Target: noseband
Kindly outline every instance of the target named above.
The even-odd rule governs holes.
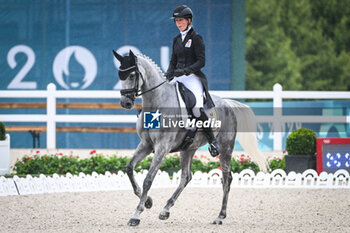
[[[133,100],[137,97],[142,95],[155,89],[162,85],[166,82],[166,80],[158,85],[146,91],[142,92],[139,88],[139,82],[140,76],[144,84],[145,82],[145,81],[142,74],[139,70],[136,62],[135,61],[135,65],[132,66],[124,69],[120,69],[119,67],[119,76],[121,80],[126,80],[129,76],[131,72],[135,71],[136,76],[135,81],[134,87],[132,88],[124,89],[120,90],[122,96],[124,96]]]

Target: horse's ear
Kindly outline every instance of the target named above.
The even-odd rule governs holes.
[[[129,51],[129,57],[133,60],[131,61],[135,62],[135,57],[134,53],[130,50]]]
[[[133,56],[135,56],[133,52],[131,51],[133,50],[129,50],[129,56],[135,57]]]
[[[114,50],[113,49],[113,53],[116,58],[121,62],[122,62],[123,58],[124,57],[120,55]]]

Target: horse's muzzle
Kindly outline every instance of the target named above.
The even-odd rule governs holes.
[[[131,109],[134,105],[134,98],[128,95],[124,96],[121,97],[121,102],[120,102],[122,107],[127,109]]]

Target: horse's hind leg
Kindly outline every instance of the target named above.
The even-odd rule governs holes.
[[[178,187],[172,196],[167,202],[166,206],[164,207],[162,212],[160,213],[159,217],[161,220],[165,220],[169,218],[170,213],[170,209],[174,204],[177,199],[183,190],[190,181],[192,179],[191,166],[192,162],[192,158],[196,150],[191,150],[189,151],[181,152],[181,166],[182,168],[181,179],[180,183]]]
[[[134,172],[133,171],[136,165],[141,161],[148,155],[152,152],[152,146],[145,142],[141,141],[136,150],[133,157],[129,163],[126,167],[126,172],[128,176],[134,191],[135,195],[137,195],[140,199],[141,197],[141,189],[137,183],[134,176]],[[152,205],[152,200],[149,196],[149,203],[145,206],[150,208]]]
[[[231,149],[226,150],[226,152],[221,154],[220,159],[220,163],[223,175],[223,181],[222,179],[223,187],[223,194],[222,207],[218,217],[213,221],[213,224],[222,224],[222,220],[226,218],[226,212],[228,199],[230,188],[231,183],[232,181],[231,166],[231,162],[232,152],[233,148]]]

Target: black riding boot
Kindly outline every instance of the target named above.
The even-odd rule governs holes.
[[[208,141],[209,145],[209,150],[210,154],[214,157],[218,156],[220,154],[219,151],[220,149],[217,141],[213,133],[213,132],[212,128],[208,127],[209,128],[202,127],[203,131]],[[208,118],[206,114],[202,108],[200,110],[201,114],[199,118],[198,119],[202,121],[204,121],[208,120]]]

